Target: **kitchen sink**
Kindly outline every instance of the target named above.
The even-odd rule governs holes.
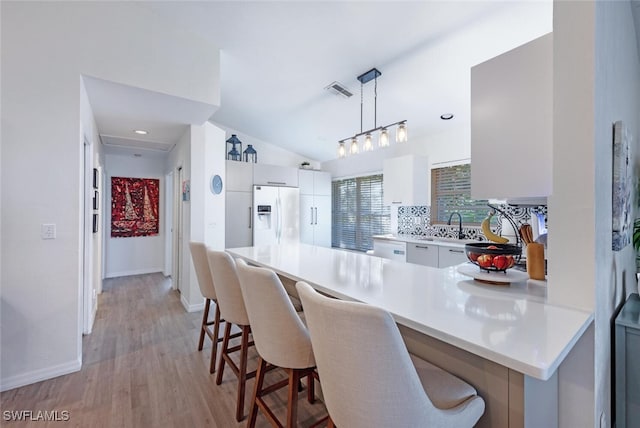
[[[430,236],[426,237],[418,237],[415,239],[423,241],[440,242],[453,243],[464,244],[469,243],[480,242],[479,241],[471,239],[462,239],[442,237],[433,237]]]

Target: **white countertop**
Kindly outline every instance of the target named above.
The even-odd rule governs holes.
[[[457,272],[456,267],[440,269],[415,264],[398,262],[360,253],[301,244],[226,249],[234,257],[241,257],[257,265],[269,268],[293,280],[304,280],[318,290],[334,297],[376,305],[390,312],[398,323],[534,378],[546,380],[551,376],[594,318],[591,313],[546,304],[546,288],[537,281],[529,281],[508,286],[485,285]]]
[[[389,234],[385,235],[373,235],[372,238],[376,240],[398,241],[403,242],[421,244],[430,244],[442,246],[447,246],[463,248],[466,243],[476,243],[482,241],[462,239],[464,240],[452,238],[432,237],[412,235],[406,235],[400,234],[396,235]]]

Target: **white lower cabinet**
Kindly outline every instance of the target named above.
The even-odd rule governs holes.
[[[407,243],[407,262],[419,264],[434,267],[438,267],[439,256],[438,251],[438,245],[425,244]]]
[[[430,243],[407,243],[407,262],[438,268],[442,268],[451,266],[466,262],[467,258],[464,249],[459,246],[455,246]]]
[[[300,242],[308,244],[327,247],[331,247],[331,197],[323,195],[300,195],[300,215],[301,219],[300,224]]]
[[[438,247],[438,267],[441,268],[457,265],[464,262],[468,261],[465,252],[464,248],[456,246],[450,246],[442,245]]]
[[[225,248],[243,247],[252,245],[252,192],[246,192],[226,191],[226,198],[225,221]]]

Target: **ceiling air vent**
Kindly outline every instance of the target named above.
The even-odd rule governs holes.
[[[346,86],[336,81],[332,83],[325,87],[325,89],[337,95],[340,95],[346,98],[350,98],[353,94],[354,93],[350,92]]]

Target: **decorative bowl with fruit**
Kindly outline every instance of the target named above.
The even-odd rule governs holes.
[[[522,249],[519,245],[509,244],[500,244],[487,242],[481,243],[470,243],[465,245],[465,252],[470,262],[480,267],[480,269],[489,272],[505,272],[519,261],[522,253]]]

